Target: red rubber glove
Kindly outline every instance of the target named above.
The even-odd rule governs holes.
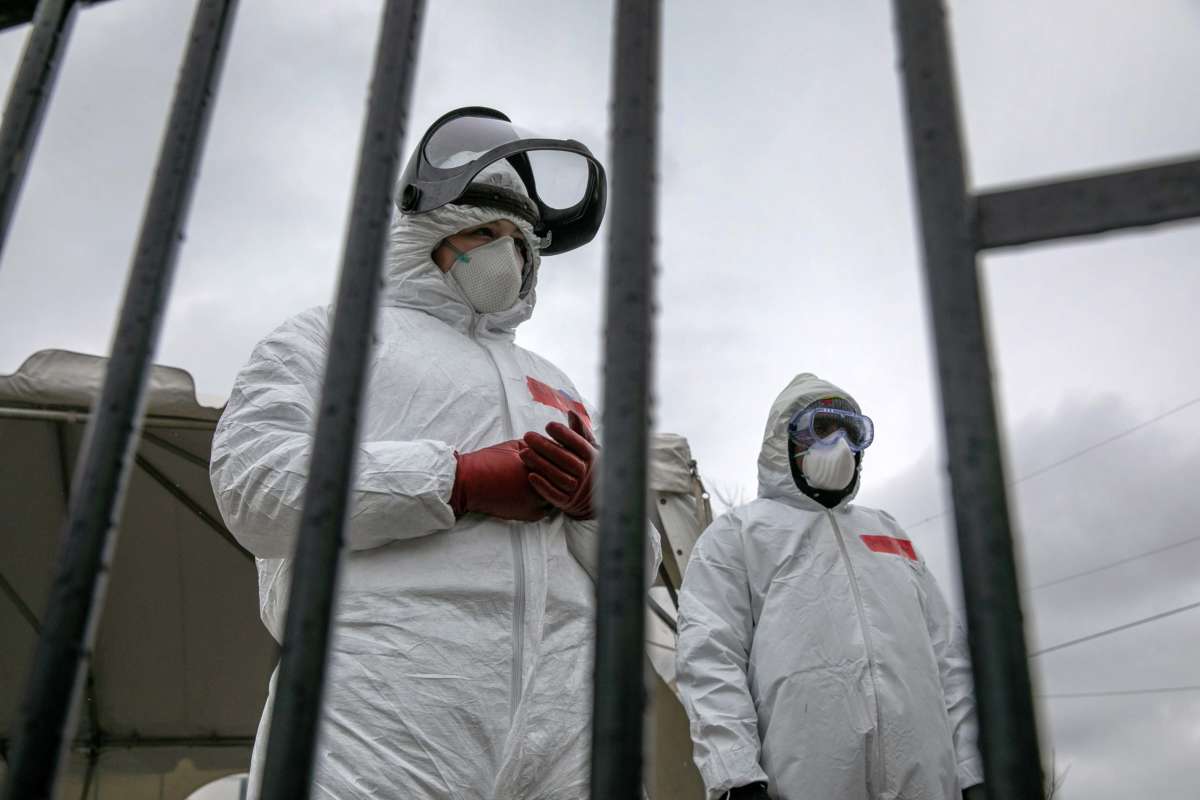
[[[572,410],[568,415],[569,427],[557,422],[549,423],[546,428],[549,438],[535,432],[526,433],[524,439],[526,446],[519,455],[530,473],[528,480],[534,491],[550,504],[574,519],[593,519],[595,515],[592,500],[593,470],[597,462],[598,451],[595,440],[583,419]]]
[[[478,512],[503,519],[525,521],[536,521],[544,518],[549,510],[546,501],[533,490],[528,479],[529,474],[519,453],[526,448],[520,440],[512,440],[468,453],[455,453],[457,464],[456,476],[449,503],[458,518],[469,512]]]

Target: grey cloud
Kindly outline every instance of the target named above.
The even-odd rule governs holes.
[[[709,482],[753,493],[762,421],[773,397],[796,371],[815,371],[851,389],[878,423],[863,496],[911,523],[946,507],[941,437],[888,3],[758,2],[752,11],[700,0],[665,4],[656,405],[656,426],[686,434]],[[290,314],[331,299],[344,233],[380,3],[241,3],[158,359],[191,370],[205,395],[223,397],[254,342]],[[37,347],[106,351],[190,18],[191,4],[120,0],[81,13],[0,272],[0,371],[9,371]],[[1014,474],[1200,394],[1200,342],[1195,319],[1200,231],[1195,225],[987,256],[982,264],[1000,406],[1012,432]],[[972,175],[983,186],[1188,153],[1200,136],[1200,107],[1195,102],[1197,5],[1187,0],[1162,0],[1154,9],[1072,0],[950,4]],[[579,137],[607,160],[612,3],[469,2],[429,3],[407,143],[449,107],[488,103],[547,133]],[[1016,498],[1031,580],[1121,556],[1194,524],[1195,493],[1181,476],[1196,472],[1197,425],[1146,434],[1164,459],[1138,468],[1144,508],[1124,490],[1112,461],[1128,441],[1017,488]],[[518,340],[564,367],[592,402],[600,402],[603,279],[607,229],[593,246],[544,262],[538,309]],[[1129,620],[1187,599],[1190,549],[1032,595],[1036,633],[1046,643]],[[1094,708],[1114,732],[1074,765],[1066,796],[1104,797],[1100,770],[1123,741],[1133,754],[1128,786],[1191,785],[1195,771],[1161,742],[1197,743],[1173,711],[1151,749],[1139,709],[1194,708],[1173,702],[1052,701],[1048,718],[1056,737],[1078,742]],[[1104,686],[1121,675],[1081,672],[1102,662],[1123,668],[1120,646],[1173,629],[1184,642],[1194,618],[1183,616],[1047,657],[1043,686]],[[949,577],[953,559],[944,517],[912,531],[936,571]],[[1128,678],[1173,679],[1171,649],[1149,640]],[[0,35],[0,72],[11,74],[26,33],[20,28]]]
[[[1200,499],[1190,488],[1200,470],[1200,449],[1194,435],[1200,408],[1197,404],[1013,486],[1010,493],[1024,569],[1024,586],[1031,587],[1196,536]],[[1187,797],[1192,784],[1184,782],[1197,734],[1194,724],[1200,692],[1174,694],[1084,698],[1044,698],[1040,702],[1044,749],[1055,752],[1060,770],[1070,767],[1061,797]],[[1047,647],[1200,601],[1200,541],[1054,586],[1026,591],[1023,599],[1031,651]],[[1116,691],[1194,685],[1200,645],[1194,634],[1200,610],[1184,613],[1031,659],[1038,691],[1043,694]],[[1022,418],[1011,425],[1007,439],[1011,479],[1029,475],[1147,420],[1128,402],[1110,396],[1062,402],[1053,412]],[[932,454],[926,454],[909,472],[881,487],[865,486],[861,502],[886,508],[906,523],[914,523],[939,512],[946,487]],[[950,517],[946,515],[908,529],[949,594],[958,596],[958,578]]]

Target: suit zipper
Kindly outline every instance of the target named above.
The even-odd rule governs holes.
[[[524,636],[526,603],[525,542],[518,526],[509,523],[510,540],[513,554],[514,576],[513,625],[513,654],[510,684],[510,724],[522,697]],[[492,352],[476,337],[480,316],[475,314],[470,327],[471,338],[485,351],[493,366],[500,382],[500,395],[506,441],[513,438],[513,429],[503,374]]]
[[[879,685],[877,680],[870,632],[856,575],[840,528],[832,511],[827,511],[840,551],[845,562],[848,576],[864,641],[869,673],[875,697],[874,710],[876,727],[875,744],[875,758],[879,784],[876,791],[881,793],[886,785],[886,770],[883,758],[882,745],[883,732],[878,700]]]

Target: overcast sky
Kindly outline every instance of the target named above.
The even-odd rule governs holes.
[[[889,4],[876,0],[767,3],[669,2],[665,12],[656,427],[687,435],[707,481],[727,496],[755,493],[755,461],[766,411],[778,391],[796,371],[815,371],[850,390],[877,422],[877,441],[867,454],[861,502],[887,508],[905,524],[951,594],[958,592],[942,471],[941,427],[916,241]],[[219,405],[254,343],[291,313],[330,301],[340,254],[380,6],[379,2],[241,3],[158,359],[191,371],[202,397]],[[999,398],[1013,481],[1200,398],[1199,224],[990,255],[981,261]],[[81,12],[0,268],[0,373],[42,347],[106,353],[190,20],[191,3],[120,0]],[[950,3],[973,184],[985,187],[1193,154],[1200,150],[1200,1],[1164,0],[1138,4],[1081,0]],[[546,135],[578,137],[607,161],[611,3],[437,0],[426,17],[407,148],[436,116],[459,105],[491,105]],[[1194,404],[1017,485],[1012,494],[1030,587],[1199,536],[1200,404]],[[1043,740],[1066,777],[1062,798],[1194,797],[1200,781],[1200,692],[1041,700]],[[1200,601],[1200,541],[1026,595],[1033,650]],[[1041,694],[1139,690],[1196,684],[1200,609],[1034,659]],[[599,401],[604,234],[590,247],[543,262],[537,312],[517,340],[563,367],[592,402]],[[28,29],[0,34],[0,75],[11,75]]]

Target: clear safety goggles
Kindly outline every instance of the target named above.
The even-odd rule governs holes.
[[[554,255],[584,245],[597,234],[606,208],[606,179],[603,167],[586,146],[576,140],[548,138],[514,125],[503,112],[484,107],[465,107],[449,112],[438,119],[424,135],[400,177],[397,205],[406,214],[422,214],[452,203],[503,209],[529,221],[538,236],[549,241],[539,248],[542,255]],[[529,197],[473,179],[489,166],[503,160],[518,174]]]
[[[865,415],[851,411],[829,407],[813,407],[797,412],[788,424],[788,434],[798,450],[804,450],[819,442],[831,443],[840,436],[845,440],[852,451],[859,452],[868,447],[873,441],[874,427],[872,420]]]

